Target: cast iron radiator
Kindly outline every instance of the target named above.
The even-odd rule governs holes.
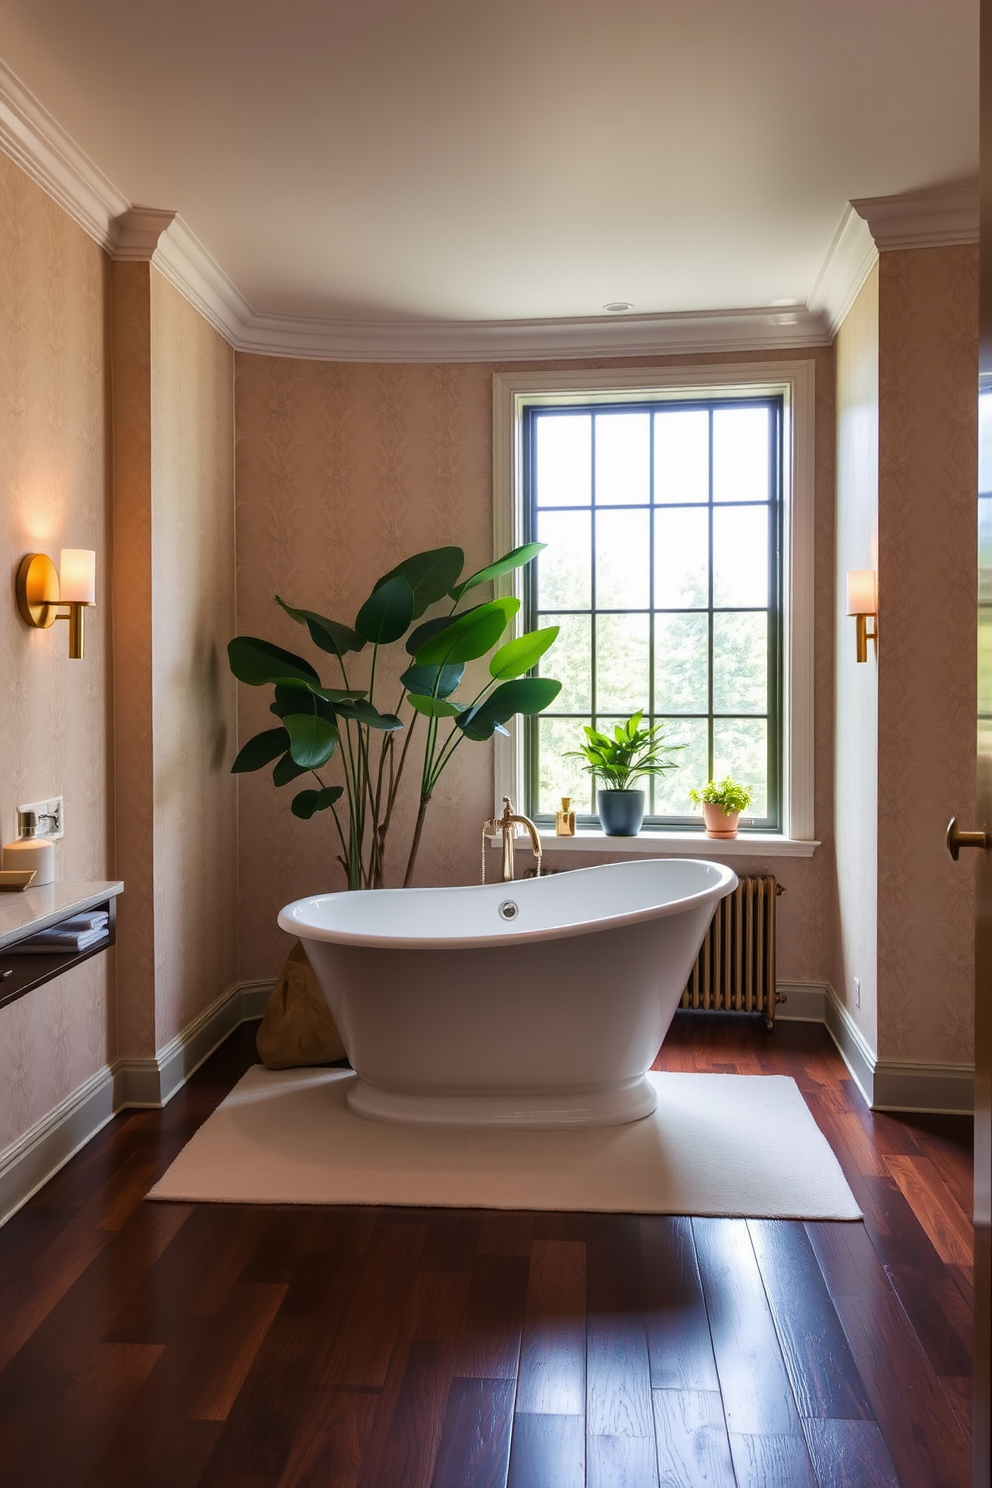
[[[721,900],[699,954],[680,1004],[683,1009],[762,1013],[769,1028],[773,1026],[776,1001],[776,898],[783,890],[774,877],[753,876],[740,878],[737,889]]]

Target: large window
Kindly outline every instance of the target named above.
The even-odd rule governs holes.
[[[562,795],[571,796],[580,815],[595,816],[592,780],[568,754],[581,740],[583,723],[608,732],[637,710],[662,727],[677,768],[645,782],[648,824],[697,824],[688,790],[730,773],[755,791],[749,819],[770,831],[780,826],[781,398],[529,407],[523,429],[525,534],[548,545],[529,573],[526,628],[557,624],[560,638],[543,663],[565,685],[553,707],[531,726],[527,745],[527,802],[536,817],[551,818]]]
[[[678,767],[643,785],[649,790],[647,827],[663,832],[702,830],[688,790],[730,772],[755,788],[747,832],[807,842],[812,833],[812,367],[801,363],[606,374],[500,374],[495,379],[495,522],[498,546],[537,539],[547,544],[519,590],[527,628],[557,624],[561,635],[541,667],[564,684],[552,709],[534,720],[520,720],[515,736],[500,745],[496,783],[541,823],[549,823],[561,795],[570,795],[589,827],[596,823],[593,781],[566,752],[578,748],[586,722],[606,731],[639,709],[647,722],[662,723]]]

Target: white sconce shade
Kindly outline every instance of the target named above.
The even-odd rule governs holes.
[[[875,569],[847,571],[847,612],[849,616],[877,614],[877,582]]]
[[[94,605],[96,601],[95,568],[95,552],[91,550],[63,549],[60,554],[59,596],[61,603]]]
[[[856,638],[856,659],[859,664],[867,661],[868,641],[872,642],[877,656],[878,644],[878,616],[877,575],[875,569],[847,571],[847,614],[856,618],[857,623]],[[869,619],[872,623],[869,630]]]

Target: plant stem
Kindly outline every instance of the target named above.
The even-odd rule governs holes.
[[[427,807],[431,799],[430,792],[422,793],[404,880],[404,887],[410,887],[422,833]]]

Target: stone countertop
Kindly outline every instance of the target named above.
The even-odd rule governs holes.
[[[120,881],[61,881],[20,891],[0,892],[0,949],[12,949],[18,941],[72,915],[94,907],[123,892],[124,884]]]

